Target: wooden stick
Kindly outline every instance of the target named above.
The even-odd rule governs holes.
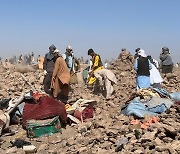
[[[23,77],[25,76],[21,74],[21,76],[26,83],[31,87],[33,91],[37,91],[36,90],[28,80],[25,79],[27,78]]]

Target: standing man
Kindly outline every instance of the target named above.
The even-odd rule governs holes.
[[[74,57],[74,53],[72,47],[71,46],[67,46],[66,48],[66,52],[62,55],[66,63],[70,73],[71,74],[75,73],[75,71],[77,71],[80,67],[79,61]]]
[[[52,76],[51,87],[53,91],[53,97],[66,103],[68,99],[69,89],[70,78],[70,74],[67,66],[64,60],[59,54],[59,50],[56,49],[54,52],[54,58],[53,58],[55,63],[53,72]]]
[[[54,59],[53,61],[54,56],[53,52],[57,49],[56,48],[53,44],[49,47],[49,52],[46,54],[44,59],[43,66],[45,77],[43,82],[44,86],[44,90],[47,94],[51,94],[51,87],[50,89],[51,84],[52,76],[54,68]]]
[[[22,63],[23,61],[23,59],[22,54],[19,56],[18,63]]]
[[[92,58],[91,61],[92,59],[92,64],[91,69],[89,73],[89,79],[88,84],[93,84],[96,80],[96,78],[94,76],[94,72],[98,70],[100,70],[104,68],[103,65],[102,60],[101,62],[101,57],[97,54],[96,54],[92,48],[88,50],[88,56],[89,54]]]
[[[137,86],[137,90],[144,88],[149,88],[150,86],[150,69],[152,69],[152,68],[151,64],[146,55],[144,50],[140,49],[137,53],[138,54],[138,58],[135,59],[134,68],[136,70],[137,74],[136,84]]]
[[[31,54],[31,64],[34,64],[35,60],[34,53],[33,51]]]
[[[166,74],[167,73],[172,73],[173,68],[173,64],[171,56],[169,50],[169,48],[165,47],[164,48],[163,46],[162,51],[160,55],[161,64],[162,72],[162,73]]]

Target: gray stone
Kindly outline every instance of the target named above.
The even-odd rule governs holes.
[[[79,125],[78,128],[78,132],[82,134],[83,133],[87,132],[87,127],[84,125]]]

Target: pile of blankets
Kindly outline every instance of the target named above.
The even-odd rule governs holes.
[[[121,109],[121,113],[126,115],[129,116],[135,116],[141,118],[145,117],[145,115],[147,115],[156,116],[156,115],[164,112],[168,109],[175,103],[180,103],[180,92],[170,93],[169,93],[165,90],[161,88],[150,88],[146,89],[142,89],[138,91],[137,90],[136,97],[127,104],[129,105],[122,106]]]

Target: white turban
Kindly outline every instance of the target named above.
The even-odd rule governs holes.
[[[147,57],[144,50],[142,49],[141,48],[138,52],[138,56],[139,55],[143,57]]]

